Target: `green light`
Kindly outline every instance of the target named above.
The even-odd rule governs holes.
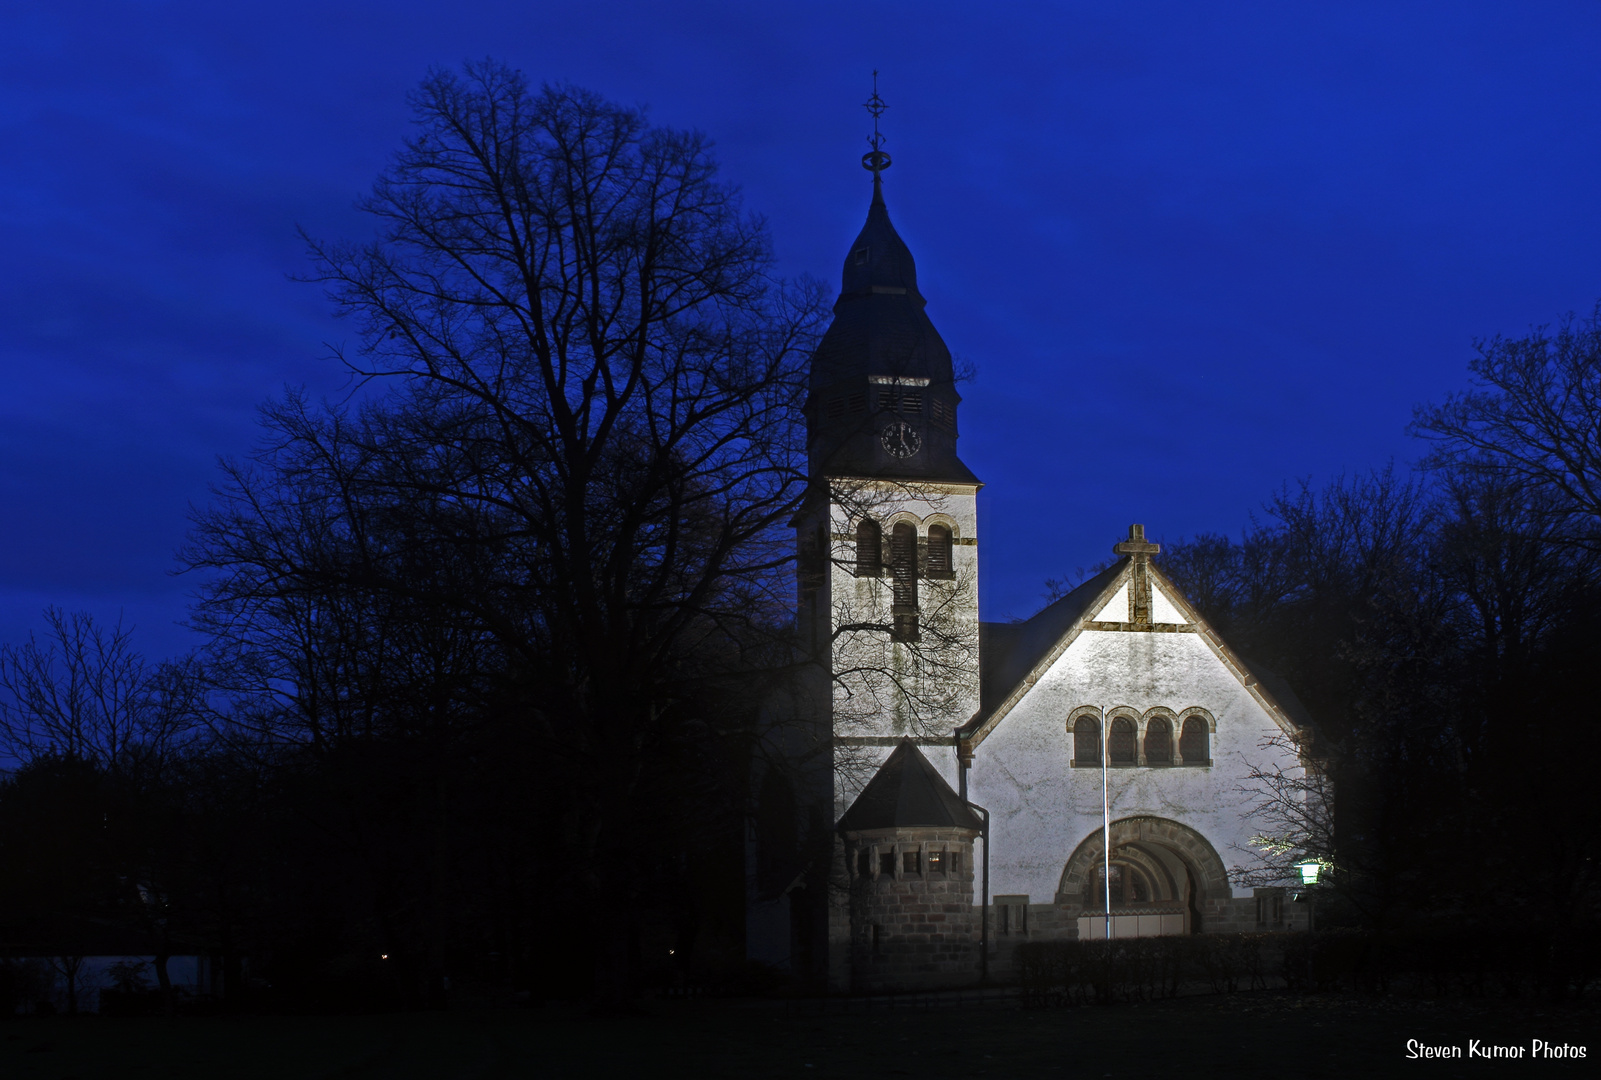
[[[1320,861],[1313,859],[1308,859],[1294,865],[1300,870],[1304,886],[1316,885],[1321,869]]]

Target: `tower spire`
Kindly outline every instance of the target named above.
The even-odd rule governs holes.
[[[885,139],[879,129],[879,119],[888,107],[877,91],[877,72],[876,68],[873,72],[873,93],[864,106],[873,117],[874,129],[872,136],[868,139],[871,149],[862,156],[862,166],[873,174],[874,192],[875,201],[880,198],[881,184],[881,173],[892,164],[891,156],[882,149]]]
[[[812,356],[808,405],[808,453],[813,475],[965,483],[979,482],[956,454],[958,395],[950,353],[925,311],[926,300],[919,291],[914,257],[892,224],[882,191],[882,173],[891,164],[880,122],[887,106],[879,92],[875,70],[872,93],[864,105],[873,121],[868,150],[860,159],[875,181],[865,223],[846,253],[832,322]]]

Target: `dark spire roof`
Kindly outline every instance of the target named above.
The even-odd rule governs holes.
[[[875,173],[873,180],[873,194],[866,222],[848,252],[844,263],[841,296],[873,294],[873,287],[901,289],[920,307],[927,303],[917,290],[915,262],[909,250],[892,225],[883,196],[881,176]],[[864,250],[866,255],[865,261],[858,256]]]
[[[904,738],[891,754],[840,820],[838,827],[841,831],[867,831],[913,827],[952,827],[977,831],[982,828],[978,817],[962,802],[944,779],[909,738]]]
[[[934,383],[950,385],[954,374],[949,350],[923,310],[927,302],[917,288],[915,263],[912,254],[891,223],[879,176],[875,175],[872,199],[865,224],[847,252],[842,273],[842,291],[834,306],[834,320],[814,356],[810,384],[814,391],[845,378],[873,375],[925,377]]]
[[[956,391],[951,354],[924,310],[926,301],[919,289],[913,256],[889,219],[880,172],[875,171],[867,220],[847,252],[842,271],[842,286],[830,325],[813,356],[810,373],[809,446],[814,474],[977,483],[977,479],[958,457],[956,411],[961,399]],[[920,449],[902,460],[890,457],[880,442],[885,426],[898,420],[912,425],[919,433]]]

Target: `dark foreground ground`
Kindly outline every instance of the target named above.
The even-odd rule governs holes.
[[[564,1008],[347,1017],[277,1017],[150,1019],[46,1018],[0,1021],[0,1077],[92,1080],[107,1077],[231,1080],[235,1078],[440,1078],[446,1080],[515,1077],[723,1078],[1062,1077],[1304,1078],[1382,1076],[1601,1075],[1601,1013],[1593,1002],[1563,1007],[1516,1001],[1444,1002],[1338,997],[1289,997],[1274,991],[1106,1008],[1023,1010],[1010,1003],[866,1010],[860,1003],[657,1001],[641,1017],[601,1020]],[[1469,1042],[1525,1048],[1523,1060],[1409,1060],[1407,1040],[1468,1051]],[[1534,1039],[1587,1047],[1584,1059],[1529,1059]]]

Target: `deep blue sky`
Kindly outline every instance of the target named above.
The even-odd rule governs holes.
[[[1168,539],[1205,530],[1235,532],[1278,484],[1415,458],[1404,430],[1412,404],[1463,387],[1472,340],[1589,310],[1601,284],[1601,4],[1121,4],[737,3],[99,3],[7,3],[0,24],[0,641],[20,639],[50,602],[136,623],[144,650],[159,656],[191,643],[180,622],[192,582],[171,576],[189,505],[204,502],[218,456],[243,454],[256,438],[255,406],[290,383],[335,396],[344,384],[323,343],[348,337],[315,288],[286,279],[306,267],[295,225],[326,237],[361,236],[368,226],[351,208],[407,132],[406,92],[432,67],[493,54],[539,80],[569,80],[714,137],[726,175],[770,221],[784,273],[836,276],[868,204],[863,101],[876,66],[886,100],[891,215],[916,256],[931,315],[954,351],[979,367],[963,408],[962,455],[988,484],[981,501],[986,618],[1031,613],[1047,578],[1099,560],[1131,520]]]

